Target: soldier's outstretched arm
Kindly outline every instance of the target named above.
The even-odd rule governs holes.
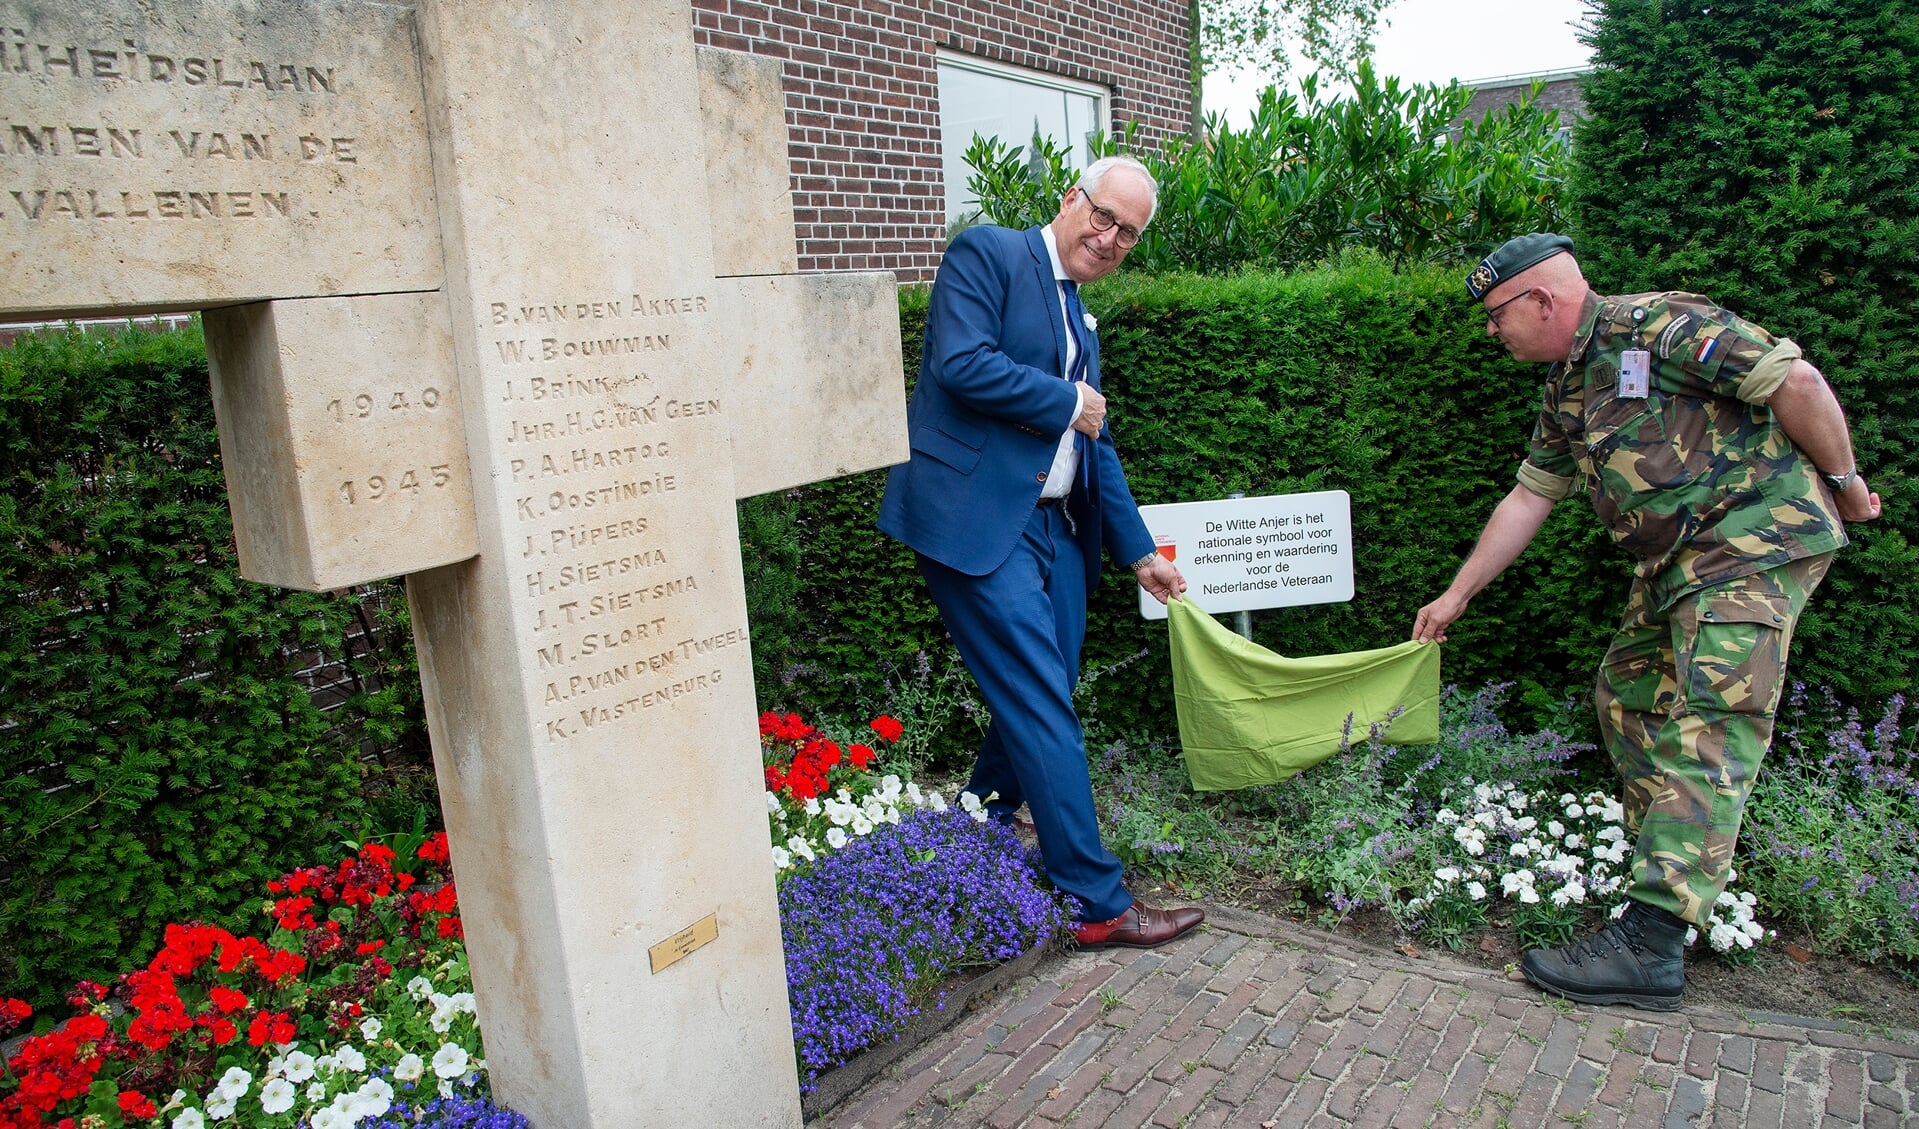
[[[1446,629],[1461,616],[1470,600],[1520,556],[1543,525],[1555,503],[1522,485],[1517,485],[1495,509],[1475,547],[1444,594],[1419,610],[1411,637],[1417,642],[1446,642]]]
[[[1857,468],[1846,417],[1834,393],[1817,368],[1800,358],[1793,362],[1786,378],[1766,403],[1780,427],[1822,474],[1841,475]],[[1862,474],[1854,478],[1834,495],[1841,517],[1850,522],[1876,519],[1881,513],[1880,496],[1870,490]]]

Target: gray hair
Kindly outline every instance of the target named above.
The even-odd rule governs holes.
[[[1151,207],[1146,223],[1150,223],[1157,210],[1157,182],[1145,165],[1133,157],[1122,155],[1114,155],[1098,159],[1081,172],[1074,186],[1080,188],[1083,194],[1098,190],[1107,173],[1115,169],[1123,168],[1132,170],[1145,179],[1151,196]]]

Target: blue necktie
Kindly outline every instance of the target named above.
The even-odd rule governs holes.
[[[1085,311],[1080,299],[1077,282],[1066,278],[1062,283],[1065,296],[1067,330],[1071,334],[1076,346],[1075,357],[1066,378],[1070,381],[1079,381],[1084,379],[1088,363],[1088,334],[1085,330]],[[1080,465],[1074,484],[1076,490],[1090,490],[1093,471],[1090,446],[1083,433],[1075,433],[1074,439]]]
[[[1066,377],[1070,382],[1083,379],[1087,363],[1088,351],[1083,333],[1085,312],[1079,296],[1077,283],[1069,278],[1062,281],[1065,296],[1067,331],[1072,337],[1076,347],[1075,359]]]

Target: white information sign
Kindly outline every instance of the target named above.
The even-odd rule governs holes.
[[[1161,553],[1177,564],[1199,606],[1210,614],[1277,607],[1348,601],[1354,597],[1350,496],[1341,490],[1297,494],[1143,506],[1140,512]],[[1146,619],[1165,619],[1167,609],[1143,590],[1139,591],[1141,612]]]

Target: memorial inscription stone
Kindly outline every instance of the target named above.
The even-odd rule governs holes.
[[[734,498],[906,458],[898,324],[890,274],[796,276],[777,62],[695,51],[685,1],[467,0],[398,5],[342,0],[0,0],[0,316],[204,309],[215,401],[244,571],[256,580],[318,589],[406,574],[440,786],[495,1092],[542,1127],[800,1124],[763,800]]]

